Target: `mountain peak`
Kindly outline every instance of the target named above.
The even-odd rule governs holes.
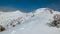
[[[54,10],[49,8],[40,8],[36,10],[35,9],[35,14],[38,14],[42,12],[46,12],[50,13],[54,12]]]

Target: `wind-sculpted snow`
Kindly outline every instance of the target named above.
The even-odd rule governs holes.
[[[0,34],[60,34],[60,28],[54,28],[54,27],[50,27],[46,24],[49,23],[51,18],[51,21],[53,20],[52,18],[53,18],[53,17],[55,14],[58,14],[59,12],[56,12],[57,11],[51,10],[52,9],[42,8],[38,10],[38,9],[35,12],[30,12],[30,13],[22,13],[22,14],[18,12],[14,12],[12,14],[9,14],[13,16],[9,16],[7,13],[6,15],[8,15],[8,17],[5,17],[3,18],[3,21],[2,20],[1,18],[3,17],[0,17],[1,21],[3,22],[3,25],[5,23],[5,25],[8,24],[8,23],[11,24],[11,25],[8,26],[9,27],[9,29],[7,29],[4,31],[0,33]],[[10,20],[8,20],[8,22],[6,22],[5,20],[9,17],[9,18],[12,18]],[[11,27],[11,25],[17,25],[14,28],[10,28]],[[11,24],[12,22],[13,24]],[[5,16],[5,13],[4,16]],[[6,19],[4,20],[4,19]],[[20,24],[18,25],[18,24]],[[18,15],[17,15],[18,14]],[[5,22],[4,22],[5,21]],[[6,22],[6,23],[5,23]]]

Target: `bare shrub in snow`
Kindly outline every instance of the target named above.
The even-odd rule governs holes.
[[[0,25],[0,32],[5,30],[5,27],[4,27]]]
[[[50,13],[53,14],[52,10],[50,10]]]
[[[55,19],[53,21],[49,23],[49,25],[55,27],[59,28],[60,24],[60,15],[59,14],[55,14],[57,15],[54,15],[53,19]]]
[[[12,26],[15,27],[15,25]]]

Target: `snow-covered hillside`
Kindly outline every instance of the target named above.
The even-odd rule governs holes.
[[[19,11],[12,12],[8,12],[4,13],[6,12],[1,12],[0,15],[0,25],[1,25],[6,28],[6,30],[2,32],[0,32],[0,34],[60,34],[60,28],[50,27],[46,24],[50,22],[49,20],[50,18],[52,22],[53,18],[53,17],[55,14],[59,14],[59,12],[53,10],[48,8],[40,8],[36,10],[34,11],[36,12],[24,13],[23,13]],[[14,28],[11,26],[16,25]],[[7,25],[8,25],[8,26],[7,27]]]

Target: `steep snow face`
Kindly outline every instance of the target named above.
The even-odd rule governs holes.
[[[12,23],[16,24],[14,22],[14,20],[17,24],[17,19],[20,18],[26,14],[22,15],[24,14],[20,11],[18,9],[17,11],[9,12],[1,12],[0,15],[0,25],[4,26],[4,27],[11,24]]]
[[[33,13],[24,13],[18,10],[11,12],[0,12],[0,25],[1,25],[7,28],[11,28],[12,26],[17,24],[21,24],[26,20],[30,19],[33,15]]]

